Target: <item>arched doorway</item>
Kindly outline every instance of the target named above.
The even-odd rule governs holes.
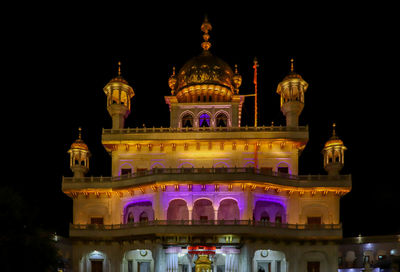
[[[133,203],[127,205],[124,210],[124,223],[141,222],[150,221],[154,220],[154,212],[152,206],[152,202],[148,201],[141,201]]]
[[[218,220],[239,220],[240,218],[240,213],[237,201],[233,199],[225,199],[220,202],[220,204],[218,210]]]
[[[200,199],[196,200],[193,206],[193,214],[192,219],[195,220],[199,220],[203,222],[206,222],[210,220],[214,220],[214,209],[211,201],[207,199]]]
[[[283,272],[287,271],[287,265],[285,256],[284,252],[280,251],[273,250],[267,249],[262,249],[255,251],[253,261],[253,271],[260,272],[273,272],[277,271],[279,272]]]
[[[167,220],[189,220],[189,213],[187,204],[185,200],[181,199],[176,199],[171,201],[170,201],[167,212]]]
[[[188,113],[186,113],[182,118],[182,127],[193,127],[194,125],[194,119],[192,114]]]
[[[228,125],[228,118],[226,114],[224,113],[218,113],[216,117],[216,127],[227,127]]]
[[[122,262],[122,271],[125,272],[135,272],[133,271],[142,272],[154,272],[154,261],[152,256],[152,252],[150,250],[142,249],[138,249],[136,250],[130,250],[125,253]]]
[[[254,219],[257,221],[262,221],[264,222],[269,220],[269,222],[278,223],[286,223],[286,212],[284,206],[281,204],[276,202],[265,200],[258,200],[256,203],[254,210]]]
[[[199,117],[199,127],[210,127],[210,116],[206,113],[202,113]]]

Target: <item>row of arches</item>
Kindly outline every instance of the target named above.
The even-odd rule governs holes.
[[[215,208],[213,203],[210,199],[204,198],[197,199],[190,208],[186,200],[179,198],[170,201],[166,210],[166,220],[193,220],[197,221],[222,220],[241,220],[241,211],[239,206],[237,200],[229,198],[220,201],[218,208]],[[253,213],[253,220],[264,222],[286,223],[286,211],[283,205],[276,202],[265,200],[256,201]],[[155,219],[154,212],[151,201],[143,201],[129,204],[124,208],[124,223],[128,224],[130,223],[151,221]]]
[[[232,126],[231,121],[230,115],[225,111],[219,111],[214,114],[208,111],[201,111],[196,116],[192,111],[188,110],[181,113],[179,120],[179,127],[228,127]]]

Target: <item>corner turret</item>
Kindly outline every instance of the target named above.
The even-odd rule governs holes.
[[[278,84],[277,92],[281,97],[280,102],[281,110],[286,118],[286,127],[297,127],[299,122],[299,117],[304,107],[304,94],[308,87],[308,83],[298,74],[294,72],[294,61],[292,58],[291,63],[291,70],[289,74]]]
[[[344,152],[347,148],[344,146],[343,141],[338,138],[335,131],[336,124],[334,122],[333,127],[332,137],[326,142],[322,151],[324,160],[324,168],[328,173],[329,176],[338,176],[340,172],[344,165]]]
[[[76,178],[82,178],[88,172],[89,168],[89,159],[90,155],[91,155],[87,145],[86,145],[82,139],[81,133],[82,129],[80,127],[79,129],[79,135],[77,140],[73,143],[68,151],[70,155],[70,167],[73,173],[73,177]]]
[[[132,87],[128,85],[128,83],[121,75],[121,64],[119,61],[118,76],[114,78],[104,87],[104,91],[107,96],[107,109],[109,113],[112,118],[112,129],[123,129],[125,120],[130,113],[131,109],[131,99],[135,94]]]

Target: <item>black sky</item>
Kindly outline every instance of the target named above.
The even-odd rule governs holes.
[[[72,201],[61,193],[61,176],[70,176],[67,151],[77,136],[78,126],[83,127],[83,137],[93,154],[89,176],[110,176],[110,158],[101,145],[101,129],[111,127],[111,120],[106,110],[105,97],[102,89],[117,72],[117,62],[122,61],[122,73],[136,92],[132,105],[132,112],[126,122],[126,126],[169,126],[169,111],[163,97],[170,92],[167,82],[174,65],[178,69],[190,58],[200,53],[202,37],[200,26],[206,13],[213,27],[211,33],[211,52],[232,65],[237,64],[243,77],[242,94],[253,93],[252,62],[255,56],[259,61],[259,125],[284,125],[284,118],[279,108],[279,97],[276,93],[277,85],[289,71],[291,57],[295,59],[295,69],[310,85],[305,98],[305,107],[300,119],[301,125],[308,125],[310,133],[309,143],[300,158],[300,174],[324,174],[321,151],[324,143],[331,135],[331,124],[337,122],[337,133],[348,148],[342,173],[353,175],[353,190],[341,200],[341,216],[345,236],[400,233],[400,226],[393,221],[400,212],[400,202],[397,198],[400,188],[396,170],[399,161],[396,155],[399,141],[396,130],[398,119],[396,96],[399,88],[398,45],[395,40],[398,33],[391,7],[331,4],[310,7],[290,4],[259,6],[235,6],[231,3],[220,8],[204,7],[161,6],[151,4],[134,7],[122,5],[102,6],[36,6],[10,10],[15,15],[3,34],[3,63],[7,72],[3,72],[3,85],[4,155],[7,159],[5,173],[12,172],[11,178],[3,178],[2,184],[11,186],[23,194],[27,201],[40,208],[43,225],[65,235],[72,217]],[[253,124],[253,99],[246,99],[242,125]]]

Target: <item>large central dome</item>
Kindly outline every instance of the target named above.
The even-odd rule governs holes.
[[[203,37],[205,41],[202,43],[203,51],[199,56],[194,57],[185,63],[176,76],[176,78],[174,73],[169,82],[171,87],[179,102],[193,103],[194,102],[226,102],[231,101],[233,95],[237,92],[241,82],[241,77],[237,73],[237,71],[234,73],[230,66],[223,60],[213,55],[209,51],[211,45],[208,41],[209,37],[208,32],[211,28],[211,25],[206,19],[201,28],[204,33]]]

